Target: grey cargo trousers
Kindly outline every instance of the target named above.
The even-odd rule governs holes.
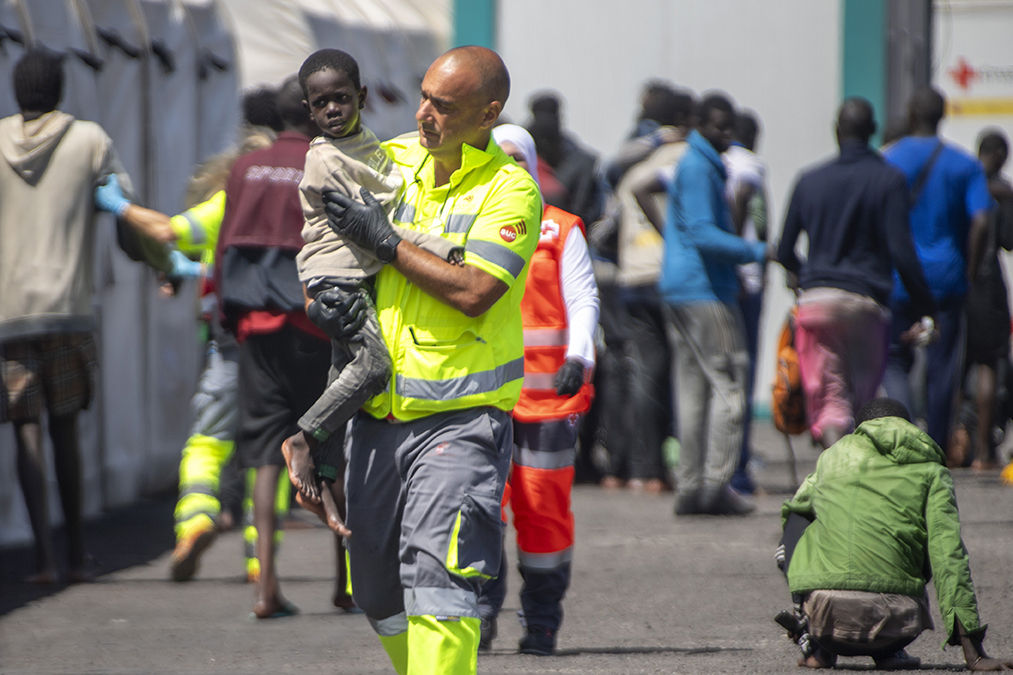
[[[513,447],[513,429],[509,414],[496,408],[483,407],[436,414],[406,423],[394,423],[359,412],[353,424],[346,477],[347,524],[352,533],[348,543],[353,598],[380,636],[392,636],[407,630],[407,616],[434,616],[439,620],[479,616],[477,599],[481,583],[499,572],[503,533],[500,507]]]

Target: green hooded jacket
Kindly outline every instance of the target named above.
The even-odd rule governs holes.
[[[791,593],[805,593],[815,590],[849,590],[922,596],[929,577],[933,578],[949,644],[959,644],[955,622],[957,618],[971,636],[984,636],[985,627],[980,624],[966,549],[961,538],[959,517],[952,480],[941,449],[926,433],[899,417],[885,417],[867,421],[822,454],[813,473],[807,477],[793,498],[782,505],[782,523],[794,512],[812,521],[795,548],[787,575]]]

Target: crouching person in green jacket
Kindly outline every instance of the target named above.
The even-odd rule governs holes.
[[[959,517],[951,475],[945,466],[945,454],[931,438],[910,422],[909,412],[896,400],[881,398],[868,402],[856,416],[857,429],[826,450],[793,498],[782,505],[783,542],[778,550],[777,563],[786,574],[795,605],[794,615],[783,611],[777,618],[803,650],[799,665],[815,668],[833,667],[838,656],[871,656],[879,669],[916,669],[921,663],[903,650],[924,630],[933,628],[925,586],[933,576],[948,645],[961,645],[970,670],[1003,670],[1012,663],[989,658],[982,647],[986,627],[980,621],[965,547],[961,538]]]

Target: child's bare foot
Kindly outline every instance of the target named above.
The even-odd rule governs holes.
[[[319,502],[312,502],[300,492],[296,492],[296,501],[303,508],[318,516],[318,518],[334,532],[343,537],[351,537],[351,532],[345,525],[339,513],[338,508],[329,488],[325,482],[319,493],[323,496]]]
[[[281,450],[287,466],[290,479],[294,486],[311,501],[319,503],[320,493],[315,476],[315,467],[311,455],[317,441],[301,430],[283,441]]]
[[[346,526],[334,498],[329,481],[321,480],[321,497],[326,517],[325,522],[332,531],[341,536],[346,537],[351,537],[351,532]]]

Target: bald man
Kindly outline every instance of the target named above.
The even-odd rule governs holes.
[[[876,127],[870,102],[858,97],[847,99],[839,109],[836,127],[840,156],[801,175],[792,194],[778,251],[778,260],[797,280],[800,291],[796,338],[811,434],[825,449],[854,429],[854,413],[875,396],[886,367],[890,314],[887,310],[895,268],[912,296],[918,316],[933,316],[936,308],[914,248],[908,217],[909,194],[903,175],[867,144]],[[807,260],[800,262],[795,253],[796,239],[804,229],[810,241]]]
[[[463,47],[446,52],[431,65],[422,83],[417,132],[391,140],[383,145],[404,176],[405,190],[392,220],[405,228],[437,234],[465,247],[464,264],[452,264],[399,239],[381,207],[366,190],[359,202],[337,193],[324,194],[332,228],[386,263],[377,277],[376,308],[394,371],[387,389],[366,404],[353,423],[346,478],[350,568],[354,601],[365,612],[399,674],[476,673],[480,625],[477,599],[482,582],[498,573],[502,541],[500,503],[511,458],[513,435],[509,412],[517,402],[524,379],[523,342],[520,307],[530,260],[538,241],[542,206],[536,183],[491,140],[491,131],[509,94],[509,75],[500,57],[484,47]],[[353,309],[343,319],[354,323]]]

